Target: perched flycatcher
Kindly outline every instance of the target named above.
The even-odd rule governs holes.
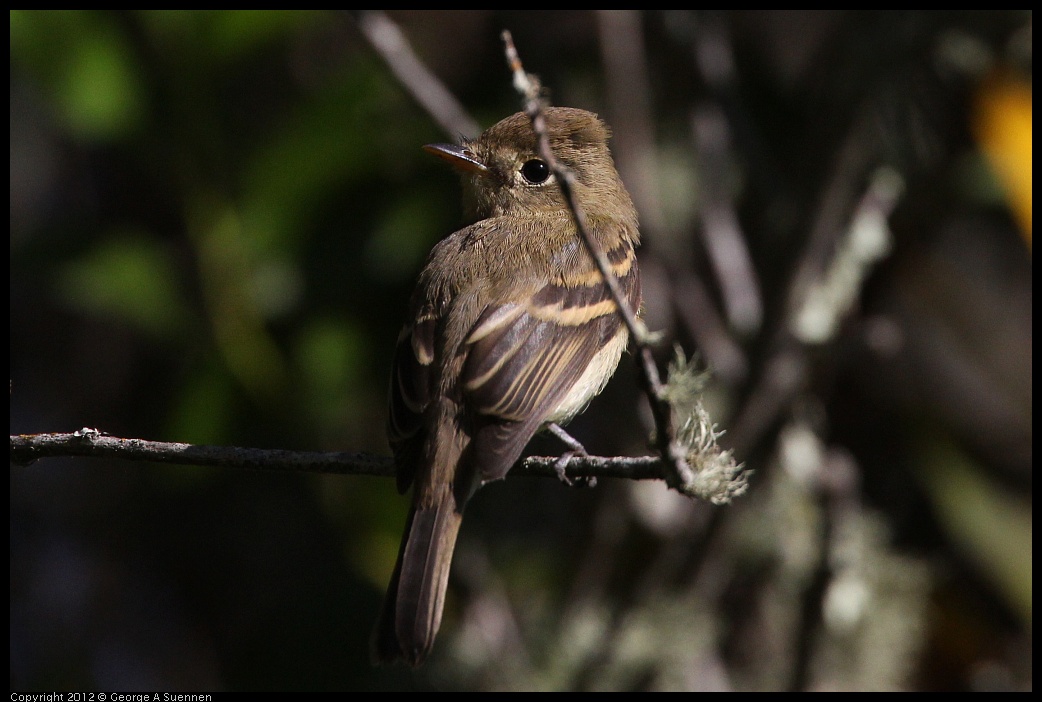
[[[462,175],[466,226],[436,244],[419,277],[395,351],[390,393],[389,441],[395,456],[399,491],[413,487],[413,499],[398,558],[373,639],[373,658],[381,663],[400,659],[417,666],[428,656],[440,624],[452,556],[465,504],[482,482],[503,478],[535,433],[548,424],[567,422],[601,391],[617,367],[629,335],[604,280],[580,236],[555,176],[538,154],[530,118],[520,112],[497,123],[474,140],[458,145],[436,144],[424,148],[452,164]],[[636,210],[616,170],[608,146],[609,130],[596,115],[579,109],[549,108],[545,113],[552,153],[575,173],[575,192],[584,209],[590,232],[605,253],[633,311],[640,308],[641,290],[635,248],[640,240]]]

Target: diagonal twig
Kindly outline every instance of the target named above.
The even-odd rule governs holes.
[[[666,388],[660,378],[651,350],[652,336],[630,308],[605,254],[597,241],[590,235],[585,214],[575,192],[573,173],[556,159],[550,147],[539,81],[525,71],[509,31],[504,30],[502,34],[508,64],[513,74],[514,86],[524,99],[524,110],[532,121],[540,155],[556,176],[563,195],[574,217],[579,234],[609,289],[618,310],[637,348],[637,355],[642,378],[656,424],[656,442],[663,457],[664,477],[668,485],[686,494],[694,479],[694,474],[685,457],[685,451],[677,440],[672,414],[672,409],[666,396]]]
[[[454,139],[461,136],[474,137],[481,131],[478,125],[455,97],[416,55],[396,23],[380,11],[351,11],[362,33],[402,84],[414,98],[438,123],[448,136]]]

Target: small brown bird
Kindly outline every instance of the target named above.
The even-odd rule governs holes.
[[[401,660],[417,666],[428,656],[440,624],[452,556],[465,504],[483,482],[503,478],[537,430],[568,421],[601,391],[617,367],[629,336],[602,277],[580,237],[554,174],[537,153],[535,135],[528,116],[517,112],[463,145],[431,144],[424,149],[450,162],[463,176],[465,227],[435,245],[419,278],[393,360],[388,432],[397,467],[397,486],[403,492],[414,483],[412,506],[396,565],[373,638],[373,658],[378,662]],[[635,248],[639,241],[637,215],[608,150],[609,130],[595,114],[574,108],[550,108],[545,112],[552,152],[576,174],[575,192],[583,206],[591,233],[604,250],[634,312],[642,298]]]

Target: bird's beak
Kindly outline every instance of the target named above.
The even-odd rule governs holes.
[[[422,146],[425,151],[447,161],[456,168],[462,171],[480,174],[488,173],[487,167],[470,148],[463,146],[439,143]]]

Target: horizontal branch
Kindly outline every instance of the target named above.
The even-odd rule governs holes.
[[[102,457],[145,462],[276,471],[393,477],[395,470],[392,458],[361,452],[316,452],[201,445],[112,437],[93,428],[69,433],[10,435],[10,460],[12,464],[24,466],[43,458],[72,457]],[[643,480],[663,478],[663,462],[656,456],[627,457],[574,456],[563,463],[567,477],[599,477]],[[511,475],[557,477],[556,465],[562,460],[558,457],[529,457],[518,462],[511,471]]]

